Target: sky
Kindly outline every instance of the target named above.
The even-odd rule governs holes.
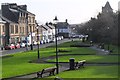
[[[3,3],[17,3],[18,5],[22,5],[26,4],[27,6],[27,10],[30,12],[35,14],[36,16],[36,20],[40,23],[53,22],[54,17],[57,16],[57,17],[59,21],[60,22],[64,22],[66,18],[67,20],[68,18],[68,23],[73,24],[77,24],[85,22],[89,20],[90,20],[91,17],[96,17],[96,15],[100,12],[101,12],[103,5],[104,7],[106,2],[109,1],[109,2],[111,6],[114,11],[118,10],[118,4],[119,0],[4,0],[0,0],[0,4]],[[0,7],[1,9],[1,5]]]

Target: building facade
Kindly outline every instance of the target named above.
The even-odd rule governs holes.
[[[64,36],[62,37],[66,38],[70,37],[70,27],[68,26],[70,26],[67,21],[67,18],[65,22],[58,22],[56,26],[57,26],[58,32],[58,36]]]
[[[5,21],[3,21],[0,17],[0,46],[5,45],[2,43],[4,43],[5,31]]]
[[[102,7],[102,13],[106,13],[104,14],[109,13],[113,13],[113,9],[111,7],[109,2],[107,1],[104,7]]]
[[[29,40],[29,42],[33,39],[32,33],[33,35],[35,28],[35,14],[32,13],[27,11],[27,6],[25,5],[18,5],[15,3],[3,3],[1,6],[1,16],[7,19],[8,21],[9,19],[8,25],[4,25],[6,26],[5,31],[7,35],[8,33],[6,40],[7,38],[8,43],[7,44],[13,43],[17,43],[23,40]],[[29,38],[29,36],[32,36],[32,37],[30,40]]]

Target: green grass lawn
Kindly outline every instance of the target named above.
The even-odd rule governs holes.
[[[70,45],[77,44],[81,43],[81,41],[77,40],[75,41],[71,41],[63,43],[58,45],[58,47],[70,47]],[[53,46],[49,46],[51,47],[55,47],[55,45],[51,45]]]
[[[61,78],[118,78],[118,66],[85,66],[87,67],[76,70],[68,71],[59,73],[58,75],[55,75]],[[56,76],[51,76],[54,77]]]
[[[4,78],[16,76],[20,75],[27,74],[35,72],[40,71],[44,68],[50,67],[55,65],[49,64],[43,64],[29,63],[29,61],[37,59],[37,51],[29,51],[27,52],[23,52],[11,55],[7,56],[9,57],[4,57],[2,60],[2,78]],[[41,51],[41,53],[45,53],[40,55],[42,55],[42,57],[48,56],[46,55],[50,54],[49,55],[54,55],[54,53],[52,54],[49,53],[51,52],[51,48],[49,51],[49,48],[47,52],[46,49],[40,49]]]
[[[108,46],[110,47],[110,50],[114,49],[113,50],[112,54],[120,54],[119,52],[120,48],[120,47],[113,45]],[[106,48],[107,50],[107,45]]]
[[[71,56],[67,55],[69,56],[63,56],[59,57],[59,62],[69,62],[69,61],[70,58],[74,58],[76,62],[82,60],[86,60],[89,64],[89,62],[102,63],[117,63],[118,61],[118,56],[110,55],[105,56],[101,55],[77,55]],[[51,63],[51,61],[54,62],[55,60],[54,58],[53,60],[49,60]]]
[[[2,58],[0,56],[0,79],[2,76]]]
[[[120,47],[119,47],[115,45],[109,45],[109,50],[113,50],[112,54],[120,54],[119,52],[120,48]],[[105,49],[107,50],[108,49],[108,45],[105,45]]]
[[[37,51],[35,50],[32,51],[24,52],[13,54],[7,55],[7,56],[2,58],[2,66],[0,68],[2,67],[2,76],[0,76],[0,78],[6,78],[16,76],[27,74],[35,72],[40,71],[44,68],[51,67],[51,66],[55,66],[56,65],[48,64],[41,64],[33,63],[29,63],[29,61],[36,60],[37,58]],[[77,41],[72,41],[74,42],[70,42],[64,43],[59,45],[58,49],[62,49],[70,51],[68,52],[59,52],[59,54],[92,54],[91,58],[88,57],[90,56],[80,56],[80,59],[86,59],[88,61],[92,60],[91,61],[97,60],[99,61],[99,59],[101,59],[109,61],[103,57],[96,56],[92,55],[97,53],[96,51],[89,48],[87,48],[81,47],[83,48],[70,47],[70,44],[77,43]],[[40,56],[41,58],[46,57],[52,56],[55,55],[55,48],[53,45],[52,47],[44,48],[40,49]],[[69,57],[73,57],[74,56],[69,56],[67,57],[66,57],[62,59],[62,57],[60,58],[61,62],[63,59],[63,61],[65,60],[69,60]],[[117,57],[114,56],[115,61],[116,60],[115,62],[117,62]],[[76,57],[75,57],[76,60],[79,60],[79,56],[78,58]],[[111,58],[113,59],[113,57],[108,57]],[[114,62],[114,60],[109,60],[112,61]]]
[[[36,79],[39,80],[54,80],[55,77],[57,77],[61,78],[65,80],[118,80],[118,76],[119,78],[120,74],[118,72],[118,66],[85,66],[84,68],[76,69],[78,70],[65,71],[55,75],[56,76],[51,76],[46,79],[47,78]],[[117,79],[113,79],[116,78],[117,78]]]
[[[57,49],[59,49],[66,50],[70,52],[61,52],[63,53],[59,52],[59,54],[96,54],[97,52],[96,51],[86,47],[87,48],[83,47],[78,47],[80,48],[74,47],[63,47],[61,49],[61,47]]]

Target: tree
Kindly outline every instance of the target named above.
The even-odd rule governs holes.
[[[98,43],[103,42],[108,44],[109,43],[114,44],[118,44],[118,16],[120,16],[119,12],[115,12],[117,13],[106,13],[108,14],[99,13],[97,16],[97,18],[92,18],[87,22],[83,25],[80,25],[82,26],[78,29],[78,33],[79,32],[83,34],[87,34],[91,36],[88,37],[93,38],[91,39],[95,42],[100,42]]]

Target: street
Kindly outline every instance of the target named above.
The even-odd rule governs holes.
[[[18,48],[20,49],[7,50],[0,51],[0,56],[4,56],[8,54],[13,54],[18,52],[22,52],[26,51],[26,48]],[[40,48],[44,48],[48,46],[55,45],[55,41],[54,43],[50,43],[42,44],[41,43]],[[58,41],[58,45],[59,44],[66,42],[71,41],[71,39],[64,39],[60,41]],[[37,49],[37,45],[32,48]],[[28,47],[28,50],[30,50],[30,47]]]

